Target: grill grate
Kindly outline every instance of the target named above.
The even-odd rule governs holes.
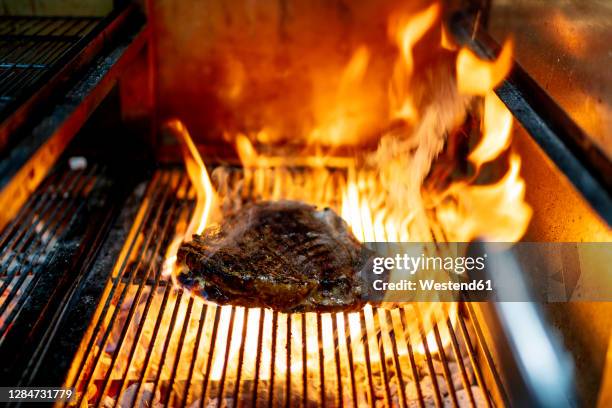
[[[462,313],[453,313],[455,305],[444,305],[431,333],[424,331],[427,304],[411,304],[392,310],[367,307],[358,313],[286,314],[266,310],[208,304],[174,287],[161,273],[166,248],[185,228],[194,205],[193,194],[185,174],[177,170],[159,170],[154,176],[105,289],[104,294],[67,377],[66,385],[76,389],[78,397],[72,404],[95,406],[185,406],[200,407],[223,406],[437,406],[492,406],[490,376],[494,376],[489,365],[481,367],[478,348],[485,346],[477,342],[469,319]],[[236,171],[224,172],[240,186],[243,197],[251,198],[256,180]]]
[[[79,40],[91,32],[100,19],[85,17],[13,17],[5,16],[0,18],[0,112],[4,111],[12,101],[34,92],[38,87],[40,79],[49,71],[54,69],[63,56],[75,46]]]
[[[28,300],[31,292],[40,278],[49,271],[45,270],[48,258],[65,232],[83,214],[86,198],[95,186],[100,169],[96,165],[86,170],[66,171],[58,171],[49,176],[37,190],[17,216],[5,229],[0,236],[0,344],[4,340],[13,323]]]

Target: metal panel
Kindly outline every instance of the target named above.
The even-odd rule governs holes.
[[[539,0],[502,0],[492,2],[488,30],[499,42],[509,36],[514,37],[516,59],[530,74],[572,118],[579,124],[612,159],[612,73],[612,2],[605,0]]]

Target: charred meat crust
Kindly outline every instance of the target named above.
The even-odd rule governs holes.
[[[193,240],[181,246],[178,253],[178,261],[183,267],[177,278],[180,285],[205,298],[218,303],[254,307],[268,307],[278,311],[291,312],[354,310],[361,308],[364,304],[366,286],[360,276],[370,254],[353,236],[345,222],[330,209],[318,210],[313,206],[293,201],[278,201],[249,204],[234,213],[228,215],[220,226],[208,229],[201,235],[194,235]]]

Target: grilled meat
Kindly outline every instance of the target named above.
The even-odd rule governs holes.
[[[359,309],[364,305],[368,289],[362,275],[371,253],[356,240],[343,220],[330,209],[318,210],[313,206],[293,201],[250,203],[238,211],[226,217],[220,226],[208,229],[201,235],[194,235],[193,240],[182,245],[178,252],[178,262],[183,266],[177,278],[180,285],[209,300],[221,304],[229,304],[251,307],[265,307],[284,312],[322,312]]]

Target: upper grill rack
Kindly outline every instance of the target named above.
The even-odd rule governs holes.
[[[451,317],[453,305],[447,305],[434,326],[433,334],[425,336],[423,316],[427,304],[415,304],[391,311],[367,307],[359,313],[294,314],[290,315],[265,310],[207,304],[172,286],[161,273],[166,248],[184,229],[193,208],[193,192],[184,173],[174,170],[161,170],[154,175],[107,284],[97,310],[72,365],[65,384],[76,389],[78,398],[72,404],[95,406],[246,406],[438,406],[494,406],[492,395],[500,395],[493,367],[488,361],[482,366],[480,354],[486,347],[473,332],[471,320],[462,312]],[[251,199],[257,178],[248,178],[239,170],[226,173],[241,184],[242,198]],[[419,329],[415,332],[409,331],[406,323],[417,320]],[[270,198],[269,192],[257,198]]]
[[[47,72],[54,70],[65,55],[84,37],[91,32],[101,19],[92,17],[23,17],[1,16],[0,21],[0,115],[4,114],[10,103],[34,93],[38,87],[40,81]]]
[[[45,274],[49,274],[49,256],[56,250],[63,234],[84,215],[87,198],[96,185],[100,183],[99,174],[101,170],[98,166],[91,166],[88,170],[58,171],[50,175],[33,195],[11,224],[7,226],[0,236],[0,344],[2,343],[30,296],[37,283]]]

